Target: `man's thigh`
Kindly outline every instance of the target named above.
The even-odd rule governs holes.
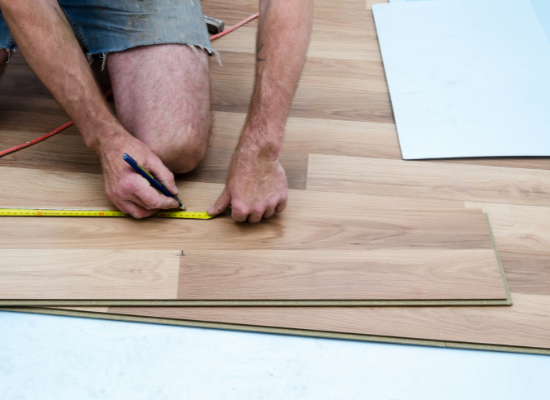
[[[107,63],[111,78],[118,118],[127,130],[145,143],[176,173],[186,172],[194,168],[203,157],[207,146],[211,125],[209,69],[208,55],[205,51],[182,44],[160,44],[162,45],[143,46],[108,55]]]

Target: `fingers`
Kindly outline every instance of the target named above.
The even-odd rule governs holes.
[[[248,221],[250,223],[257,223],[264,219],[270,218],[275,214],[276,210],[280,205],[281,213],[286,205],[286,200],[284,200],[282,206],[281,203],[269,202],[266,204],[262,204],[255,207],[248,207],[245,205],[235,201],[232,205],[232,216],[235,221],[242,222]]]
[[[275,209],[276,212],[278,213],[282,213],[285,209],[287,204],[287,200],[285,198],[285,200],[279,203]]]
[[[264,219],[267,219],[273,216],[275,212],[275,207],[268,207],[264,213],[263,216]]]
[[[137,204],[147,209],[152,210],[178,208],[179,206],[178,202],[173,198],[165,196],[149,185],[149,183],[139,175],[135,178],[138,179],[135,185],[131,191],[140,201],[136,201]]]
[[[138,219],[148,217],[154,214],[157,210],[147,210],[141,207],[130,201],[124,200],[114,204],[122,211],[127,214],[129,214],[133,217]]]
[[[125,177],[121,183],[120,199],[130,201],[142,208],[149,210],[153,210],[175,208],[179,207],[177,201],[160,193],[155,189],[142,177],[136,174],[130,174]]]
[[[174,195],[179,195],[179,190],[176,185],[173,173],[163,164],[161,160],[157,158],[158,159],[148,159],[145,168],[149,170],[168,190],[168,191]],[[176,208],[178,205],[176,201]]]
[[[231,202],[231,197],[229,194],[227,187],[225,187],[222,193],[217,200],[213,206],[207,211],[210,216],[214,216],[218,215],[224,211],[230,206]]]

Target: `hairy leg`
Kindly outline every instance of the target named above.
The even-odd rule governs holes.
[[[8,53],[6,49],[0,49],[0,76],[1,76],[6,66],[6,64],[8,57]]]
[[[205,157],[211,125],[209,74],[208,56],[204,51],[191,49],[189,46],[177,44],[158,45],[138,47],[118,53],[109,54],[107,62],[114,92],[117,116],[127,130],[149,146],[170,170],[175,173],[183,173],[191,170]]]

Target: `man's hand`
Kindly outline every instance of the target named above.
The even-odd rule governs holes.
[[[288,189],[286,176],[284,170],[277,159],[272,159],[269,153],[261,150],[254,146],[239,146],[233,156],[224,190],[214,205],[207,212],[212,216],[218,215],[231,205],[232,211],[232,217],[239,222],[247,221],[254,224],[265,218],[273,216],[275,212],[280,213],[285,209],[288,195]]]
[[[281,213],[286,206],[288,191],[285,173],[278,161],[278,157],[281,150],[286,122],[292,101],[305,61],[312,23],[313,0],[260,0],[260,15],[256,43],[256,62],[254,86],[246,122],[230,166],[225,188],[215,205],[207,212],[213,216],[219,214],[231,205],[233,218],[237,221],[259,222],[263,218],[269,218],[276,212]]]
[[[173,174],[165,167],[160,159],[143,143],[126,132],[124,132],[101,142],[97,150],[102,162],[105,192],[107,196],[120,210],[137,218],[147,217],[162,209],[178,208],[177,200],[164,195],[151,186],[147,180],[133,170],[123,159],[123,154],[128,153],[147,170],[153,174],[171,193],[177,195],[178,190],[175,184]]]

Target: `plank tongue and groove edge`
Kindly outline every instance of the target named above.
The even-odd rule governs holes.
[[[550,355],[550,296],[521,294],[514,294],[514,304],[510,307],[451,307],[447,306],[435,307],[224,307],[145,307],[71,308],[62,309],[44,308],[5,308],[13,311],[162,324],[208,328],[330,338],[483,350],[502,351]]]
[[[399,199],[393,205],[390,198],[291,190],[289,208],[284,213],[261,224],[237,224],[228,216],[206,221],[173,221],[161,220],[49,218],[2,217],[0,227],[0,302],[5,305],[100,305],[338,305],[511,304],[482,210],[436,208],[453,202],[425,202],[436,209],[425,209],[424,203]],[[0,207],[20,206],[33,208],[38,205],[57,208],[105,208],[108,204],[102,192],[101,177],[94,174],[42,171],[4,167],[5,173],[0,183],[7,195],[0,200]],[[189,182],[179,187],[190,210],[203,210],[209,207],[223,189],[223,185]],[[143,262],[152,254],[164,254],[171,267]],[[115,286],[125,287],[118,294],[112,293]],[[174,274],[174,260],[178,261],[177,278]],[[24,183],[12,188],[13,180]],[[173,282],[167,290],[167,281]]]

